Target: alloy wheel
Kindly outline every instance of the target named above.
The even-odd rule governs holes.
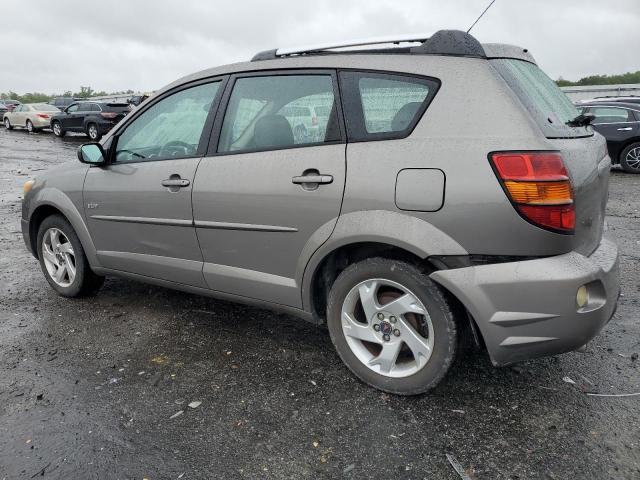
[[[628,166],[633,169],[640,170],[640,147],[636,147],[627,152],[625,160]]]
[[[43,237],[41,251],[46,269],[51,279],[58,285],[62,287],[69,287],[74,281],[76,274],[76,261],[73,247],[67,236],[59,228],[50,228],[45,233]]]
[[[96,126],[92,124],[92,125],[89,126],[88,134],[89,132],[89,137],[93,140],[97,139],[98,135],[98,131]]]
[[[60,136],[61,132],[61,128],[59,123],[57,122],[56,121],[53,125],[53,131],[56,136]]]
[[[399,283],[389,280],[377,278],[359,283],[350,290],[343,303],[341,315],[342,330],[349,347],[358,360],[375,372],[381,375],[394,378],[409,377],[424,368],[432,354],[434,343],[434,332],[432,322],[427,309],[414,293]]]
[[[26,124],[27,131],[31,133],[33,132],[33,126],[32,122],[28,120]]]
[[[6,117],[4,124],[6,129],[10,129],[11,127],[10,120],[7,118]]]

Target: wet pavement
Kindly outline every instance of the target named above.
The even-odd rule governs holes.
[[[0,479],[58,478],[63,479],[352,478],[460,479],[445,456],[451,453],[473,479],[640,479],[640,397],[594,397],[584,392],[619,393],[640,392],[640,360],[632,360],[640,350],[640,177],[613,170],[607,221],[622,250],[622,295],[616,317],[583,353],[573,353],[524,363],[511,368],[493,369],[482,352],[462,356],[440,386],[427,395],[407,399],[384,394],[360,384],[338,360],[326,331],[289,316],[109,277],[98,296],[79,300],[59,298],[45,281],[36,260],[25,250],[19,229],[21,183],[56,164],[75,160],[75,148],[87,139],[78,135],[60,140],[47,133],[33,134],[1,129],[0,140]]]

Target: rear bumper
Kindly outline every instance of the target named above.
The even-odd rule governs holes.
[[[489,354],[494,365],[504,365],[523,360],[575,350],[584,345],[597,335],[610,319],[615,311],[619,294],[619,264],[618,249],[615,243],[604,238],[597,249],[588,257],[575,252],[549,258],[438,271],[432,274],[431,278],[452,292],[466,307],[473,316],[484,338]],[[586,285],[590,296],[587,304],[580,309],[577,304],[576,295],[579,287]]]

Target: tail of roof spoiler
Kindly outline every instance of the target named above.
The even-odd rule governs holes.
[[[526,61],[533,64],[537,64],[534,58],[528,50],[514,45],[495,43],[487,43],[482,45],[488,59],[508,58]]]

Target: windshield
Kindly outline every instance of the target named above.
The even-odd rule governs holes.
[[[536,122],[547,137],[551,138],[593,135],[583,127],[569,127],[566,123],[579,115],[578,110],[560,88],[536,65],[525,61],[512,59],[492,59],[491,63],[529,111]]]

